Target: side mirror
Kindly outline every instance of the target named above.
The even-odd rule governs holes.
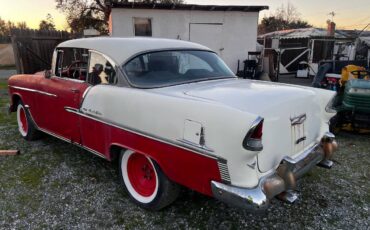
[[[49,70],[45,70],[44,74],[45,78],[49,79],[50,77],[51,79],[51,71]]]

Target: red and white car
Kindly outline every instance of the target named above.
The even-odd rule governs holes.
[[[271,199],[277,195],[284,200],[293,201],[296,180],[317,164],[329,168],[333,164],[329,159],[336,147],[334,136],[328,132],[328,121],[334,114],[330,109],[330,102],[334,95],[331,91],[266,82],[238,79],[214,52],[198,44],[177,40],[146,38],[91,38],[65,41],[55,49],[52,61],[51,71],[29,75],[15,75],[8,80],[11,99],[10,111],[17,112],[17,116],[20,134],[27,140],[34,140],[43,132],[76,145],[108,160],[118,159],[123,186],[135,203],[142,207],[155,210],[161,209],[175,200],[181,185],[230,204],[245,208],[265,208]]]

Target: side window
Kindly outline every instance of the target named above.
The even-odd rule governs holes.
[[[133,18],[134,28],[134,32],[135,36],[152,36],[152,20],[149,18]]]
[[[66,78],[82,80],[86,79],[87,72],[88,50],[84,49],[76,48],[63,48],[57,50],[57,58],[56,62],[55,75],[59,77]]]
[[[116,72],[112,63],[107,60],[104,56],[98,53],[91,51],[90,54],[89,66],[88,71],[88,75],[87,82],[93,85],[102,84],[116,84],[117,82],[117,77]]]

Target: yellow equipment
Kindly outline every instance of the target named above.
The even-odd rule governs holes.
[[[358,75],[353,74],[352,72],[354,71],[358,72],[365,71],[367,70],[363,67],[354,65],[348,65],[343,68],[342,68],[340,84],[342,86],[344,86],[347,81],[353,79],[358,79]],[[369,76],[367,75],[368,76],[364,76],[364,79],[367,80]]]

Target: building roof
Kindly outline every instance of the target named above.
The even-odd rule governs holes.
[[[130,2],[121,2],[113,0],[110,4],[112,8],[138,9],[149,9],[172,10],[187,10],[210,11],[226,11],[257,12],[269,9],[269,6],[262,6],[232,5],[207,5],[185,4],[165,4],[161,3],[161,4],[156,3]]]
[[[301,38],[320,37],[328,37],[326,29],[314,28],[303,28],[299,29],[294,29],[277,31],[264,34],[259,36],[259,38],[272,37],[278,37],[281,39]],[[336,31],[334,37],[337,38],[347,38],[347,36],[342,33]]]
[[[361,37],[359,38],[361,42],[365,43],[369,48],[370,46],[370,37]]]
[[[140,53],[150,51],[166,50],[177,49],[184,49],[205,50],[210,51],[210,49],[202,45],[190,42],[180,40],[168,39],[157,38],[135,37],[126,38],[110,37],[96,37],[94,38],[89,38],[77,39],[69,40],[61,43],[56,47],[61,48],[65,47],[72,48],[81,48],[94,50],[104,54],[110,58],[117,64],[120,65],[127,61],[127,60]]]

